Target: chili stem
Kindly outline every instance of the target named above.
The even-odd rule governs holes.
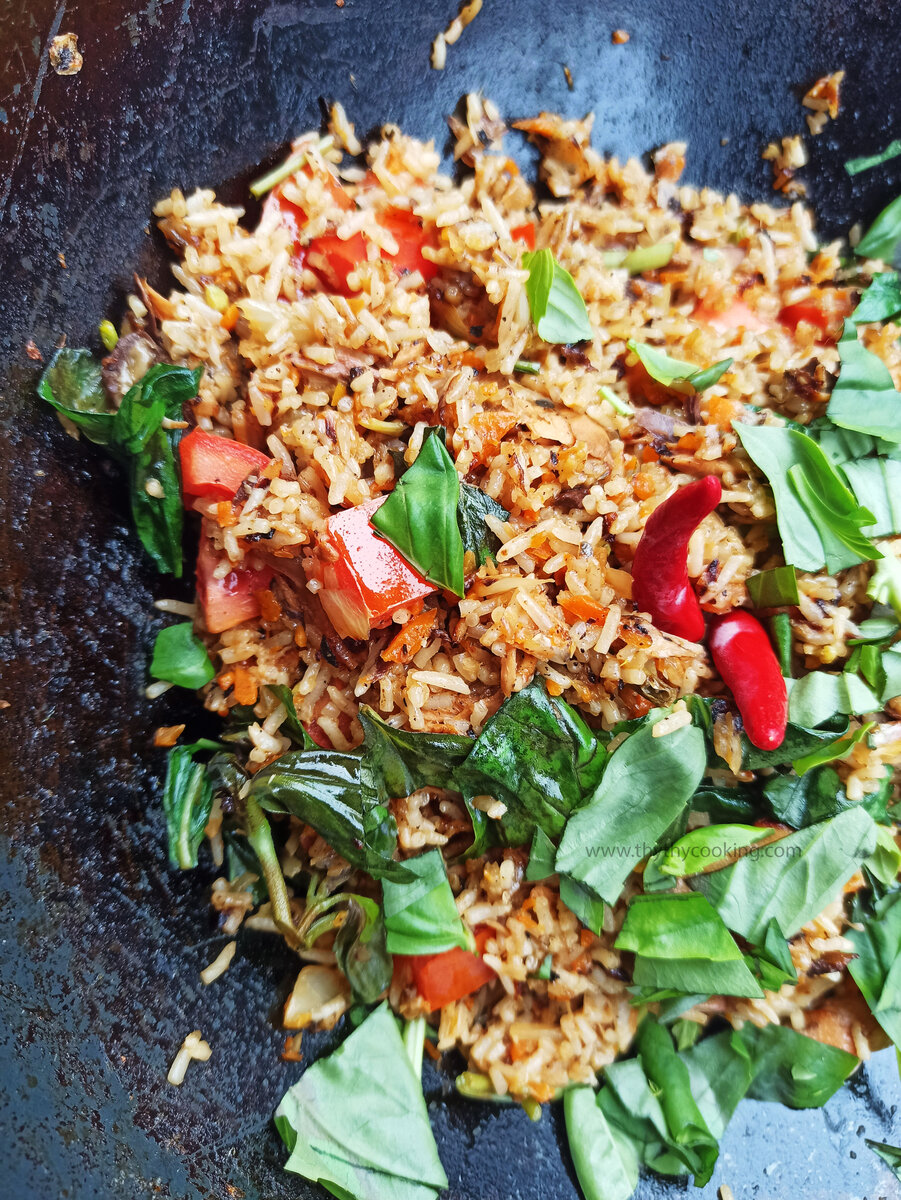
[[[286,885],[272,837],[270,825],[258,803],[254,798],[247,796],[245,803],[245,821],[247,838],[256,853],[262,867],[269,893],[274,921],[293,949],[299,945],[298,934],[293,922]]]
[[[282,164],[251,184],[249,190],[253,196],[259,198],[270,191],[278,184],[301,168],[307,162],[308,150],[303,150],[290,155]],[[328,136],[321,139],[317,148],[321,154],[332,147],[334,143],[333,137]]]

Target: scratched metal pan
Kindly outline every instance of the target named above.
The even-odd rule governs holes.
[[[38,368],[24,349],[29,338],[47,354],[64,332],[74,345],[93,342],[98,318],[122,305],[135,263],[157,283],[166,279],[166,249],[147,225],[152,201],[171,187],[213,186],[240,204],[259,164],[272,165],[291,136],[320,122],[321,98],[340,98],[362,132],[388,120],[445,146],[444,117],[467,90],[481,89],[513,117],[546,108],[576,115],[596,109],[595,145],[623,157],[675,138],[689,140],[688,178],[752,198],[772,199],[761,147],[778,135],[805,131],[799,100],[806,86],[824,72],[846,68],[841,115],[810,146],[811,162],[804,172],[822,229],[831,234],[870,219],[901,186],[901,160],[851,181],[841,165],[852,154],[873,153],[901,133],[898,0],[490,0],[437,73],[429,69],[429,41],[453,14],[455,0],[241,0],[0,0],[0,415],[2,419],[0,553],[3,760],[0,774],[0,1120],[4,1150],[0,1194],[6,1200],[314,1197],[316,1188],[281,1172],[283,1154],[269,1118],[298,1069],[282,1061],[277,1015],[292,979],[292,956],[265,937],[241,936],[238,957],[224,981],[204,992],[197,975],[222,943],[204,903],[212,869],[182,875],[168,868],[159,805],[161,757],[149,747],[153,727],[193,717],[190,702],[143,699],[152,599],[174,588],[154,575],[128,528],[124,482],[98,451],[69,441],[32,394]],[[745,1102],[728,1130],[708,1197],[727,1181],[738,1197],[836,1200],[901,1194],[862,1139],[901,1140],[896,1108],[901,1092],[893,1057],[883,1053],[822,1111],[799,1113]],[[556,1108],[533,1125],[521,1110],[468,1103],[454,1097],[449,1078],[429,1066],[425,1080],[436,1137],[455,1200],[567,1199],[577,1194]],[[199,1026],[214,1049],[210,1065],[192,1068],[181,1090],[165,1084],[167,1066],[186,1032]],[[85,61],[78,75],[60,76],[47,66],[50,37],[75,32]],[[638,1196],[674,1197],[686,1188],[647,1178]],[[626,46],[610,43],[616,27],[632,35]]]

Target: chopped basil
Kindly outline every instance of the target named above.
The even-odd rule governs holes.
[[[747,581],[747,588],[754,608],[773,608],[788,605],[796,605],[800,602],[795,568],[789,565],[763,571],[751,576]]]
[[[901,461],[882,455],[843,463],[842,469],[859,503],[873,513],[875,520],[872,525],[863,527],[870,538],[882,537],[901,532]]]
[[[777,991],[786,983],[797,983],[797,977],[788,942],[783,936],[776,920],[771,920],[767,926],[763,940],[751,946],[747,960],[760,982],[762,988],[768,991]]]
[[[895,637],[901,630],[901,626],[896,619],[889,617],[870,617],[859,623],[857,636],[847,640],[850,645],[855,645],[865,643],[879,643]]]
[[[578,1182],[585,1200],[629,1200],[638,1184],[639,1172],[639,1160],[632,1141],[621,1132],[616,1125],[609,1123],[597,1102],[597,1095],[593,1088],[583,1085],[566,1088],[563,1101],[567,1140]]]
[[[684,381],[692,385],[696,392],[702,391],[716,383],[735,361],[731,358],[722,360],[706,368],[701,368],[696,365],[672,358],[654,347],[630,339],[627,343],[629,349],[635,353],[651,378],[665,386],[670,386],[677,381]]]
[[[784,936],[789,938],[826,907],[876,846],[876,825],[862,806],[855,806],[830,819],[795,832],[741,858],[737,862],[718,871],[694,876],[690,881],[691,886],[709,899],[729,929],[752,941],[763,938],[770,921],[775,920]]]
[[[873,524],[874,515],[859,504],[823,451],[812,438],[796,429],[777,426],[753,426],[735,422],[734,427],[746,451],[770,482],[776,505],[778,526],[786,562],[805,570],[818,570],[825,564],[830,572],[864,561],[881,558],[883,554],[861,532],[862,528]]]
[[[776,613],[770,619],[769,623],[771,636],[776,652],[782,674],[787,678],[791,676],[792,664],[793,637],[790,616],[786,613]]]
[[[471,941],[459,916],[440,850],[434,849],[404,862],[413,878],[405,882],[393,882],[388,878],[383,880],[383,906],[388,949],[391,954],[412,955],[430,955],[457,947],[471,949]]]
[[[835,714],[856,715],[878,711],[882,706],[879,696],[857,675],[846,672],[834,674],[818,669],[794,682],[789,693],[789,718],[793,723],[811,728],[822,724]]]
[[[873,155],[857,157],[846,161],[844,165],[847,173],[852,176],[879,166],[901,154],[901,140],[895,138],[881,151]]]
[[[291,1154],[284,1168],[323,1185],[339,1197],[364,1197],[368,1200],[434,1200],[448,1184],[431,1131],[420,1079],[410,1061],[395,1018],[384,1003],[365,1019],[333,1053],[307,1067],[299,1081],[285,1094],[275,1114],[275,1125]]]
[[[666,849],[659,852],[654,857],[656,869],[672,878],[681,878],[728,862],[746,848],[770,835],[770,829],[738,824],[715,824],[697,828],[687,833]]]
[[[846,1078],[859,1064],[857,1057],[831,1045],[814,1040],[786,1026],[776,1025],[756,1026],[746,1021],[740,1036],[750,1054],[755,1073],[748,1094],[752,1099],[778,1102],[797,1109],[820,1107],[839,1089]]]
[[[878,603],[891,606],[899,620],[901,620],[901,560],[892,554],[886,554],[876,565],[867,589],[867,595]]]
[[[431,429],[415,461],[398,481],[388,499],[372,514],[371,523],[426,579],[458,596],[464,595],[463,558],[463,542],[456,517],[461,485],[453,462],[438,431]]]
[[[382,802],[407,796],[425,786],[460,790],[455,781],[455,773],[474,747],[473,739],[456,735],[409,731],[396,728],[385,721],[371,708],[364,706],[360,709],[359,717],[365,736],[361,775],[365,783]]]
[[[851,927],[845,933],[852,943],[856,957],[848,963],[848,970],[864,997],[873,1015],[896,1046],[901,1047],[901,892],[895,890],[875,901],[872,911],[854,924],[863,924],[863,929]]]
[[[706,769],[705,741],[700,730],[688,725],[655,739],[652,726],[647,721],[618,747],[606,766],[600,782],[586,806],[569,818],[556,857],[557,869],[582,883],[607,902],[614,905],[630,872],[641,859],[652,853],[658,840],[685,811]]]
[[[208,777],[206,766],[195,759],[199,752],[221,750],[218,743],[205,739],[201,739],[192,744],[174,747],[169,754],[162,800],[167,826],[170,863],[184,870],[197,866],[199,848],[212,807],[213,787]]]
[[[485,516],[491,516],[505,522],[510,514],[503,506],[479,488],[466,483],[461,483],[457,512],[457,517],[463,544],[464,554],[471,551],[475,557],[477,567],[482,567],[488,560],[496,562],[495,556],[500,546],[500,541],[486,524]]]
[[[63,347],[55,353],[42,375],[37,388],[38,394],[73,423],[91,442],[108,447],[114,439],[113,431],[116,415],[103,386],[100,364],[88,349]]]
[[[866,233],[854,249],[856,255],[865,258],[878,259],[892,266],[900,265],[895,260],[901,238],[901,195],[886,207],[877,217]]]
[[[547,981],[552,978],[552,970],[553,956],[549,952],[544,958],[538,969],[534,974],[535,978]]]
[[[869,286],[863,294],[850,319],[856,324],[887,321],[901,312],[901,281],[897,272],[887,271],[874,276]]]
[[[843,758],[847,755],[854,746],[864,739],[873,727],[872,722],[862,726],[848,737],[838,739],[834,742],[828,743],[807,755],[798,758],[793,762],[793,766],[798,776],[802,777],[812,769],[832,761]]]
[[[676,895],[665,894],[638,896],[630,904],[614,948],[634,952],[633,982],[641,987],[688,994],[703,993],[762,998],[763,992],[745,962],[742,952],[709,902],[699,892]]]
[[[896,1178],[901,1180],[901,1148],[885,1143],[877,1142],[871,1139],[865,1139],[866,1144],[881,1160],[887,1164]]]
[[[608,386],[601,386],[599,389],[600,396],[609,403],[620,416],[627,417],[634,416],[635,411],[633,406],[629,402],[622,399]]]
[[[801,829],[832,817],[851,806],[837,772],[830,767],[813,764],[805,773],[772,775],[763,782],[763,796],[774,819],[795,829]],[[830,753],[834,748],[836,743],[829,743]]]
[[[841,366],[827,409],[827,416],[835,425],[893,442],[901,442],[901,395],[895,389],[890,372],[881,359],[860,342],[854,320],[847,320],[838,347]]]
[[[569,344],[594,338],[585,303],[572,277],[555,259],[550,248],[532,252],[525,251],[522,258],[523,266],[529,273],[526,288],[531,317],[539,336],[546,342],[557,344]]]
[[[202,687],[214,677],[215,669],[200,638],[196,635],[190,621],[161,629],[155,641],[149,673],[156,679],[166,681],[185,688],[196,689]]]

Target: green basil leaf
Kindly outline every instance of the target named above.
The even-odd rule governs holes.
[[[703,1027],[698,1022],[688,1019],[679,1018],[672,1023],[671,1030],[678,1051],[684,1051],[694,1046],[703,1031]]]
[[[415,858],[406,860],[405,866],[414,878],[398,884],[386,878],[383,882],[383,907],[388,949],[392,954],[411,955],[430,955],[454,948],[471,949],[471,940],[458,913],[440,850],[434,849]]]
[[[762,942],[752,945],[747,960],[764,989],[768,991],[777,991],[786,983],[797,983],[797,974],[791,956],[790,948],[776,921],[772,919],[767,926]]]
[[[863,995],[872,1014],[895,1045],[901,1047],[901,891],[888,894],[875,902],[872,915],[862,921],[863,929],[848,928],[846,935],[852,943],[856,956],[848,963],[848,970]]]
[[[747,1093],[753,1078],[753,1066],[747,1049],[738,1033],[728,1030],[705,1038],[691,1047],[678,1047],[682,1052],[678,1055],[688,1071],[691,1093],[711,1134],[718,1138],[722,1136],[740,1101]],[[701,1027],[693,1022],[686,1021],[680,1023],[700,1031]]]
[[[415,461],[398,481],[388,499],[372,514],[371,523],[427,580],[460,596],[464,595],[463,558],[463,543],[457,519],[460,484],[454,464],[440,437],[430,430]]]
[[[783,676],[790,679],[792,672],[793,637],[790,616],[786,613],[776,613],[770,619],[769,624],[771,636]]]
[[[891,888],[896,885],[901,867],[901,851],[891,830],[882,826],[878,826],[876,848],[863,865],[867,873],[886,888]]]
[[[606,759],[605,751],[579,714],[562,699],[549,696],[543,678],[536,675],[529,685],[507,699],[495,715],[487,721],[470,754],[457,776],[465,797],[491,794],[508,806],[506,814],[497,822],[501,837],[508,845],[524,845],[538,827],[552,837],[560,836],[569,815],[582,805],[596,786]]]
[[[895,261],[901,236],[901,195],[886,207],[878,216],[854,249],[856,255],[863,258],[878,259],[890,265],[897,266],[901,265]]]
[[[548,878],[556,873],[555,859],[556,855],[556,846],[540,827],[536,827],[531,844],[529,859],[525,871],[525,879],[530,882],[538,882]]]
[[[895,139],[881,151],[873,155],[856,157],[846,161],[844,165],[847,173],[852,176],[881,165],[893,158],[901,154],[901,140]]]
[[[826,763],[845,757],[853,747],[866,737],[872,727],[872,722],[862,726],[850,736],[827,743],[818,749],[805,756],[799,758],[794,761],[793,766],[798,776],[803,776],[813,768],[821,766]]]
[[[174,747],[169,753],[162,800],[167,826],[170,862],[172,866],[187,869],[197,866],[199,848],[212,807],[213,787],[207,775],[206,766],[195,759],[200,752],[221,749],[220,744],[201,738],[193,744]]]
[[[768,1025],[760,1028],[747,1021],[739,1034],[750,1055],[754,1077],[747,1095],[754,1099],[781,1103],[796,1109],[822,1107],[840,1087],[847,1077],[859,1064],[857,1057],[833,1046],[813,1040],[786,1026]]]
[[[860,805],[842,812],[832,819],[808,827],[749,853],[735,863],[718,871],[695,876],[689,881],[692,887],[706,896],[730,930],[753,942],[764,938],[769,921],[775,920],[785,937],[791,937],[830,903],[876,846],[876,827],[871,817]]]
[[[847,320],[845,324],[842,337],[839,343],[840,372],[827,408],[827,416],[836,425],[896,443],[901,441],[901,395],[895,390],[891,375],[883,361],[860,342],[854,320]]]
[[[271,685],[266,685],[271,694],[286,708],[286,716],[280,727],[280,732],[288,737],[300,750],[313,750],[317,745],[307,732],[297,714],[292,689],[285,685]]]
[[[809,728],[820,726],[836,714],[859,715],[869,712],[878,712],[882,706],[878,696],[856,675],[847,673],[835,674],[817,670],[794,682],[789,695],[789,718],[794,724]]]
[[[496,562],[495,556],[500,547],[500,541],[486,524],[485,517],[489,515],[505,522],[510,514],[496,501],[480,489],[464,482],[460,484],[460,492],[457,514],[463,545],[464,554],[470,552],[474,553],[477,568],[489,561]]]
[[[370,1004],[375,1002],[391,983],[393,962],[386,943],[386,930],[380,907],[373,900],[354,894],[348,894],[343,920],[336,935],[333,948],[338,965],[350,984],[354,1003]]]
[[[875,276],[863,294],[850,319],[856,324],[879,322],[887,321],[901,312],[901,281],[897,272],[887,271]]]
[[[866,1145],[883,1161],[887,1164],[896,1178],[901,1180],[901,1149],[886,1143],[882,1143],[869,1139],[865,1139]],[[899,143],[899,153],[901,153],[901,143]]]
[[[408,1059],[396,1020],[384,1004],[367,1017],[333,1053],[307,1067],[299,1081],[284,1095],[275,1115],[276,1128],[291,1153],[284,1168],[321,1184],[343,1200],[433,1200],[449,1184],[437,1153],[420,1080]]]
[[[544,958],[538,969],[534,974],[535,978],[547,981],[551,980],[553,973],[553,956],[549,952]]]
[[[423,787],[436,787],[459,791],[455,773],[473,749],[474,741],[468,737],[397,729],[386,722],[370,707],[362,706],[359,717],[364,733],[363,778],[382,802],[406,797]]]
[[[771,835],[770,829],[740,824],[713,824],[692,830],[667,848],[654,856],[658,871],[674,878],[681,878],[727,862],[745,848]]]
[[[532,840],[530,855],[525,874],[526,881],[538,882],[558,874],[560,896],[562,901],[584,926],[600,936],[603,930],[605,905],[603,899],[595,894],[591,889],[563,874],[559,874],[555,863],[556,847],[540,827],[536,827]]]
[[[877,563],[867,589],[867,595],[878,603],[891,606],[897,617],[901,621],[901,559],[889,554]]]
[[[743,823],[754,820],[762,814],[762,807],[759,786],[756,784],[731,787],[706,783],[702,783],[696,791],[691,802],[691,811],[707,813],[714,823]]]
[[[783,742],[773,751],[760,750],[749,742],[745,735],[741,734],[743,771],[756,771],[764,768],[784,766],[847,733],[848,717],[839,713],[823,721],[819,729],[789,722]],[[712,707],[714,703],[710,698],[692,696],[685,700],[692,714],[695,725],[703,731],[708,747],[709,765],[721,768],[726,765],[715,753],[712,737]],[[725,797],[716,819],[723,820],[746,819],[752,812],[743,813],[739,807],[732,807]],[[702,795],[709,786],[705,784],[697,795]],[[708,811],[693,804],[696,811]],[[762,814],[753,811],[754,817]],[[793,689],[795,683],[788,681]]]
[[[832,768],[821,766],[814,769],[808,769],[806,774],[793,775],[774,775],[763,782],[763,794],[774,819],[797,830],[830,818],[851,806],[837,773]],[[830,743],[830,752],[835,743]]]
[[[210,681],[215,676],[215,669],[209,658],[205,645],[195,633],[191,621],[161,629],[155,640],[149,673],[156,679],[166,681],[185,688],[198,689]]]
[[[859,623],[857,637],[849,638],[848,644],[853,645],[884,642],[893,638],[901,631],[901,626],[896,619],[889,617],[871,617]]]
[[[38,395],[76,425],[90,441],[108,447],[113,442],[116,413],[110,402],[102,382],[101,366],[89,350],[63,347],[56,351],[43,373],[37,388]]]
[[[628,348],[636,354],[650,377],[667,387],[678,381],[687,381],[698,392],[702,391],[716,383],[734,362],[732,358],[725,359],[705,368],[673,358],[652,346],[630,339],[627,343]]]
[[[864,458],[868,455],[894,449],[890,443],[884,443],[870,435],[843,428],[833,424],[825,416],[815,420],[799,430],[814,439],[834,465],[843,466],[848,462]]]
[[[901,531],[901,461],[880,456],[843,463],[843,471],[859,503],[873,513],[875,519],[872,525],[865,527],[867,536],[872,538],[887,536]]]
[[[763,992],[745,962],[741,951],[716,912],[699,892],[675,895],[636,896],[629,906],[624,923],[615,943],[615,948],[635,953],[633,980],[639,987],[673,991],[687,994],[704,993],[762,998]]]
[[[747,588],[754,608],[773,608],[788,605],[797,605],[799,601],[796,572],[794,566],[788,565],[757,573],[747,580]]]
[[[530,273],[525,286],[531,317],[539,336],[546,342],[557,344],[569,344],[594,338],[585,303],[571,275],[557,262],[549,248],[538,251],[524,253],[522,257],[523,267]]]
[[[831,572],[859,562],[882,557],[881,552],[859,532],[863,526],[873,523],[873,515],[861,508],[838,474],[837,470],[814,440],[798,430],[775,426],[751,426],[734,421],[733,426],[749,456],[766,476],[772,488],[777,511],[777,521],[786,562],[805,570],[818,570],[825,564]]]
[[[334,850],[354,866],[363,869],[377,879],[409,880],[412,874],[406,866],[392,859],[396,843],[395,820],[362,778],[360,754],[316,749],[302,751],[290,751],[253,776],[249,794],[264,811],[291,813],[320,833]]]
[[[249,886],[254,905],[259,905],[265,902],[268,897],[268,890],[262,866],[255,851],[244,834],[232,826],[223,826],[223,838],[225,849],[225,863],[227,877],[231,883],[248,873],[256,876],[256,882]]]
[[[159,427],[138,455],[129,460],[131,510],[134,524],[143,546],[161,573],[171,573],[177,578],[181,578],[183,565],[182,545],[183,515],[179,472],[173,449],[173,441],[168,432]]]
[[[685,726],[657,739],[647,723],[617,748],[610,758],[600,782],[587,805],[569,818],[556,856],[557,869],[584,884],[611,905],[616,902],[626,878],[640,860],[653,852],[660,837],[686,809],[706,769],[706,754],[703,735],[695,726]]]
[[[632,1142],[613,1125],[609,1124],[597,1101],[596,1094],[592,1088],[583,1085],[565,1089],[563,1100],[565,1125],[568,1144],[577,1178],[585,1200],[629,1200],[638,1184],[639,1173],[638,1158]]]

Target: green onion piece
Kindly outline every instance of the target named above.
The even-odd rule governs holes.
[[[535,972],[534,977],[546,981],[551,979],[552,971],[552,956],[549,952],[544,958],[537,971]]]
[[[630,417],[634,415],[634,409],[631,404],[621,399],[607,386],[600,386],[599,391],[601,398],[606,399],[618,414],[625,417]]]
[[[666,266],[671,261],[674,251],[674,245],[669,242],[660,242],[650,246],[639,247],[627,253],[622,261],[622,266],[626,268],[630,274],[637,274]]]
[[[536,363],[520,359],[515,362],[513,367],[514,371],[526,374],[537,375],[540,373],[540,365]]]
[[[789,565],[757,573],[747,580],[748,591],[755,608],[773,608],[788,605],[796,605],[800,602],[795,569],[794,566]]]
[[[304,150],[290,155],[282,164],[251,184],[249,189],[252,195],[258,198],[269,192],[278,184],[301,168],[307,160],[308,151]],[[329,136],[320,139],[318,148],[320,152],[324,152],[332,147],[334,143],[333,137]]]
[[[104,346],[108,351],[112,352],[117,344],[119,339],[118,334],[114,325],[109,319],[103,319],[98,326],[98,330],[100,338]]]
[[[532,1122],[537,1122],[541,1120],[542,1110],[541,1104],[536,1100],[532,1098],[526,1098],[521,1101],[521,1106],[524,1110]]]
[[[792,642],[792,635],[790,617],[785,613],[780,613],[773,616],[769,622],[771,634],[783,676],[791,678]]]
[[[887,161],[901,154],[901,140],[895,139],[882,151],[873,155],[860,157],[849,160],[844,164],[846,172],[852,176],[881,165]]]

